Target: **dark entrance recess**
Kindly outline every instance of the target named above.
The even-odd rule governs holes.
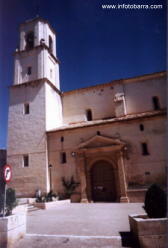
[[[116,197],[115,180],[114,171],[112,165],[105,161],[97,161],[93,166],[91,170],[91,176],[92,196],[92,200],[96,202],[114,202],[116,201]]]

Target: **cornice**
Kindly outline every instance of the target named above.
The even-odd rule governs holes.
[[[58,94],[62,96],[62,94],[60,90],[54,85],[53,84],[51,81],[46,78],[42,78],[40,79],[34,80],[26,82],[20,84],[16,84],[8,87],[11,88],[18,88],[32,86],[36,86],[38,84],[42,83],[46,83],[50,85]]]
[[[143,119],[147,119],[155,117],[164,116],[166,116],[166,111],[167,110],[163,109],[162,110],[146,112],[134,114],[127,115],[122,117],[116,117],[111,119],[105,120],[97,120],[86,122],[78,123],[70,125],[62,126],[58,128],[48,131],[47,132],[47,133],[51,133],[61,131],[63,131],[77,129],[88,127],[104,125],[115,123],[129,122],[134,120]]]
[[[28,50],[18,50],[14,52],[14,55],[21,54],[25,54],[30,52],[41,48],[42,49],[46,49],[50,55],[54,60],[56,63],[60,64],[60,62],[50,51],[49,47],[47,45],[43,44],[36,46],[32,49]]]

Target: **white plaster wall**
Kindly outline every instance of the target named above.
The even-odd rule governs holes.
[[[111,118],[115,116],[115,111],[113,102],[114,98],[114,91],[112,86],[101,86],[99,87],[95,87],[77,91],[72,92],[68,93],[64,93],[63,100],[63,109],[64,123],[72,123],[86,121],[86,110],[91,108],[92,112],[93,120],[107,118]]]
[[[26,195],[29,193],[34,194],[35,190],[39,187],[44,191],[46,191],[48,187],[48,166],[46,148],[46,140],[45,127],[46,123],[45,106],[45,88],[42,84],[37,83],[28,86],[24,85],[20,85],[19,87],[15,87],[11,88],[10,95],[9,115],[8,126],[8,137],[7,162],[12,165],[13,169],[13,178],[12,183],[19,194]],[[23,168],[23,163],[22,159],[24,154],[28,154],[30,159],[30,166],[27,168]],[[27,115],[23,114],[24,107],[24,103],[29,103],[30,107],[30,114]]]
[[[19,58],[19,56],[15,55],[14,66],[14,84],[19,84],[21,81],[21,68]]]
[[[127,114],[132,114],[144,112],[153,110],[152,97],[154,96],[158,96],[160,103],[162,109],[166,107],[166,77],[161,77],[155,79],[136,81],[128,83],[121,82],[117,83],[113,83],[106,85],[101,85],[84,89],[71,91],[71,92],[64,93],[63,100],[63,110],[64,122],[65,124],[86,121],[86,117],[85,113],[86,109],[92,109],[93,120],[100,119],[117,116],[124,116],[124,105],[123,101],[118,102],[114,102],[114,96],[119,93],[123,93],[125,97],[126,106],[126,110]]]
[[[10,88],[10,94],[9,117],[9,133],[8,138],[9,142],[8,147],[8,152],[12,153],[19,152],[26,152],[30,149],[27,145],[30,136],[31,147],[32,151],[36,148],[36,150],[40,151],[44,150],[44,145],[42,133],[45,131],[45,96],[44,87],[40,84],[34,84],[34,85],[16,87]],[[24,115],[24,103],[29,103],[30,107],[30,114]],[[23,139],[23,142],[20,146],[15,136],[16,135],[19,140]],[[25,142],[24,141],[26,137]]]
[[[16,55],[15,59],[15,63],[14,80],[14,84],[19,84],[37,79],[39,78],[38,75],[38,50],[32,50],[30,51],[25,53],[19,54]],[[27,69],[28,67],[32,67],[32,71],[31,75],[28,75],[27,73]]]
[[[60,89],[59,74],[59,67],[58,63],[55,62],[55,61],[50,55],[47,50],[44,50],[44,56],[43,54],[44,58],[44,65],[41,66],[44,66],[44,77],[49,79],[58,89]],[[52,76],[51,73],[51,69],[52,71]]]
[[[46,129],[47,131],[53,129],[62,125],[62,107],[61,98],[60,96],[50,85],[46,84],[45,87],[45,94],[46,106]]]
[[[166,78],[156,78],[158,79],[139,81],[141,82],[129,83],[125,84],[124,86],[124,90],[126,98],[126,102],[127,110],[128,114],[142,112],[149,111],[153,110],[152,97],[156,95],[159,99],[161,108],[165,108],[166,106]]]
[[[44,77],[48,79],[50,81],[59,89],[60,89],[59,75],[59,66],[50,55],[46,49],[45,49],[37,48],[39,49],[29,51],[22,53],[16,54],[15,58],[14,79],[14,84],[19,84],[38,79],[44,78]],[[27,70],[30,65],[32,71],[31,75],[27,75]],[[50,70],[52,70],[52,74],[51,76]]]
[[[52,30],[50,29],[48,23],[45,23],[44,26],[45,31],[46,29],[45,36],[46,45],[49,46],[49,36],[51,36],[53,43],[53,54],[56,58],[56,37]]]
[[[10,155],[8,155],[8,164],[12,165],[12,172],[13,174],[12,179],[9,185],[9,187],[13,187],[16,191],[17,196],[24,197],[35,197],[35,192],[38,188],[42,190],[42,192],[46,192],[49,187],[48,184],[46,186],[46,177],[48,177],[48,172],[46,168],[46,153],[44,152],[39,153],[33,152],[35,153],[29,153],[29,167],[22,168],[22,154]]]
[[[166,117],[157,117],[135,120],[124,122],[88,127],[71,130],[57,131],[58,132],[48,134],[48,145],[49,161],[53,166],[53,182],[56,191],[63,191],[61,179],[62,175],[69,179],[72,175],[79,180],[79,176],[77,175],[76,158],[71,156],[71,154],[77,147],[80,143],[85,141],[96,135],[97,131],[101,131],[101,135],[120,139],[128,144],[128,160],[125,156],[124,161],[126,171],[127,181],[130,185],[133,183],[139,185],[144,185],[152,183],[165,183],[166,171],[166,141],[165,137],[166,121]],[[150,155],[146,156],[142,156],[141,142],[147,142]],[[67,155],[67,164],[60,164],[60,152],[65,151]],[[139,127],[140,123],[144,125],[144,131],[140,131]],[[60,141],[62,135],[64,138],[64,142]],[[146,175],[146,171],[150,173],[150,175]]]

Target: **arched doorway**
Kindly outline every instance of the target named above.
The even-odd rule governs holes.
[[[94,164],[91,169],[91,180],[92,196],[92,200],[96,202],[115,202],[116,200],[116,196],[115,179],[114,170],[111,164],[106,161],[102,161],[99,161]]]

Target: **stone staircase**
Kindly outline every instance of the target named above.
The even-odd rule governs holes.
[[[28,204],[27,211],[28,213],[39,210],[40,209],[36,207],[32,204]]]

